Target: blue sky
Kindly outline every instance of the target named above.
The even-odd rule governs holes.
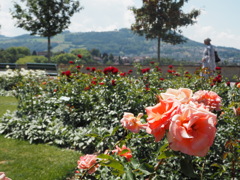
[[[221,46],[232,47],[240,49],[240,24],[239,20],[240,14],[240,0],[189,0],[184,8],[184,12],[188,12],[193,8],[201,10],[201,15],[197,18],[197,22],[195,25],[185,28],[181,28],[183,31],[183,35],[198,42],[203,42],[203,39],[208,37],[212,39],[212,43],[216,46]],[[130,25],[134,22],[134,18],[132,14],[128,9],[131,6],[141,7],[142,0],[79,0],[84,9],[72,17],[72,22],[68,29],[72,32],[102,31],[107,31],[122,28],[130,28]],[[13,4],[11,0],[0,0],[0,23],[2,27],[0,30],[0,35],[11,36],[15,36],[23,34],[28,34],[30,33],[19,28],[14,27],[14,20],[12,20],[9,10]],[[16,0],[14,1],[20,2],[20,0]]]

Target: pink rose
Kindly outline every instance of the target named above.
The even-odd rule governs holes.
[[[97,155],[87,154],[88,155],[81,156],[77,163],[78,163],[78,168],[81,169],[88,169],[88,173],[90,174],[94,173],[99,165],[97,163],[96,159]]]
[[[130,161],[131,157],[132,159],[132,154],[130,148],[128,148],[124,145],[123,144],[122,148],[121,148],[117,146],[116,145],[116,149],[111,152],[116,153],[120,156],[124,157],[128,160],[126,161]],[[127,152],[122,152],[125,150],[127,150]]]
[[[148,107],[146,108],[146,112],[148,116],[147,120],[148,122],[147,133],[152,134],[155,138],[155,142],[160,141],[163,137],[165,133],[165,130],[167,130],[169,126],[171,119],[172,116],[175,112],[179,104],[177,101],[172,100],[168,99],[169,100],[160,100],[160,103],[159,103],[152,107]]]
[[[144,115],[141,113],[139,113],[137,117],[133,117],[135,116],[131,113],[124,112],[123,118],[122,118],[120,122],[122,123],[122,126],[131,131],[135,133],[137,133],[141,130],[140,129],[145,127],[147,125],[145,125],[140,122],[140,118]]]
[[[0,180],[12,180],[10,178],[6,177],[5,173],[4,172],[0,172]]]
[[[193,91],[187,88],[185,88],[173,89],[169,88],[165,93],[161,93],[160,95],[163,100],[170,99],[168,98],[176,99],[182,103],[188,103],[191,99],[193,93],[191,92]]]
[[[216,128],[215,126],[217,122],[216,115],[212,113],[206,109],[202,106],[191,104],[182,104],[180,108],[181,112],[173,116],[172,119],[167,136],[170,146],[170,148],[176,151],[180,151],[186,154],[197,156],[201,156],[202,157],[206,155],[215,138]]]
[[[201,103],[205,105],[205,106],[209,108],[210,111],[216,110],[217,111],[221,110],[221,97],[216,93],[212,91],[202,90],[198,91],[193,94],[192,100],[201,104]]]

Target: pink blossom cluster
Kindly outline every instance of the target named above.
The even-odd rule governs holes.
[[[91,154],[88,154],[81,156],[79,160],[77,162],[78,166],[78,169],[82,169],[87,170],[88,175],[89,174],[93,174],[97,169],[100,166],[97,161],[97,155]],[[132,153],[130,149],[124,145],[120,148],[119,146],[116,146],[116,149],[112,150],[111,152],[116,154],[122,157],[125,157],[127,161],[130,161],[132,157]]]
[[[143,124],[141,122],[142,113],[136,117],[131,113],[124,113],[123,117],[121,120],[122,126],[137,134],[141,129],[145,129],[147,133],[152,134],[155,138],[156,142],[160,141],[166,134],[170,148],[176,151],[180,151],[186,154],[197,156],[205,156],[207,153],[214,140],[216,132],[217,117],[212,111],[220,111],[221,99],[215,92],[209,91],[198,91],[193,94],[192,90],[185,88],[178,89],[168,89],[165,93],[161,93],[159,97],[159,103],[154,106],[148,107],[145,109],[147,114],[147,123]]]

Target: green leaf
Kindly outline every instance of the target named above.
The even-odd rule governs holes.
[[[152,165],[145,163],[144,163],[140,165],[139,170],[143,172],[144,174],[149,175],[153,173],[154,171],[154,167]]]
[[[190,161],[187,159],[181,159],[180,163],[181,167],[181,171],[187,176],[191,178],[196,178],[197,176],[194,172],[193,166],[191,162],[192,161]]]
[[[96,157],[99,159],[100,159],[100,165],[114,168],[114,169],[118,170],[119,173],[122,174],[124,173],[124,168],[122,164],[118,161],[113,158],[112,156],[104,154],[101,154]]]
[[[122,155],[128,152],[131,152],[127,149],[125,149],[121,151],[118,155]]]
[[[132,158],[130,162],[134,169],[135,169],[139,168],[140,162],[139,164],[139,160],[138,162],[137,160]]]
[[[128,169],[127,170],[126,175],[126,179],[129,180],[135,180],[135,177],[133,173],[132,174],[132,170]]]
[[[176,156],[174,153],[174,152],[169,151],[165,151],[161,153],[157,158],[158,159],[165,159]]]
[[[93,137],[99,137],[99,135],[98,134],[90,133],[91,134],[86,134],[86,136]]]
[[[166,151],[164,150],[167,150],[167,148],[169,144],[170,143],[165,143],[162,147],[161,145],[160,152]]]

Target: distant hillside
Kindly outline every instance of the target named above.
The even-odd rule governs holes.
[[[157,44],[156,40],[147,40],[143,37],[134,34],[131,30],[127,29],[121,29],[117,31],[99,32],[84,32],[72,33],[68,31],[62,33],[52,38],[52,51],[56,52],[61,51],[69,52],[70,50],[78,48],[85,48],[90,50],[94,48],[99,50],[103,53],[111,53],[116,56],[145,56],[156,57],[157,48]],[[176,60],[198,61],[201,59],[204,46],[203,44],[188,39],[186,43],[177,45],[173,45],[162,43],[161,48],[161,57],[165,57],[172,58]],[[32,51],[46,51],[47,47],[47,39],[42,37],[26,35],[20,35],[22,36],[10,37],[0,36],[0,48],[6,49],[6,48],[14,46],[23,46],[27,47]],[[239,49],[224,47],[217,47],[220,56],[223,61],[234,62],[240,62],[240,51]]]

